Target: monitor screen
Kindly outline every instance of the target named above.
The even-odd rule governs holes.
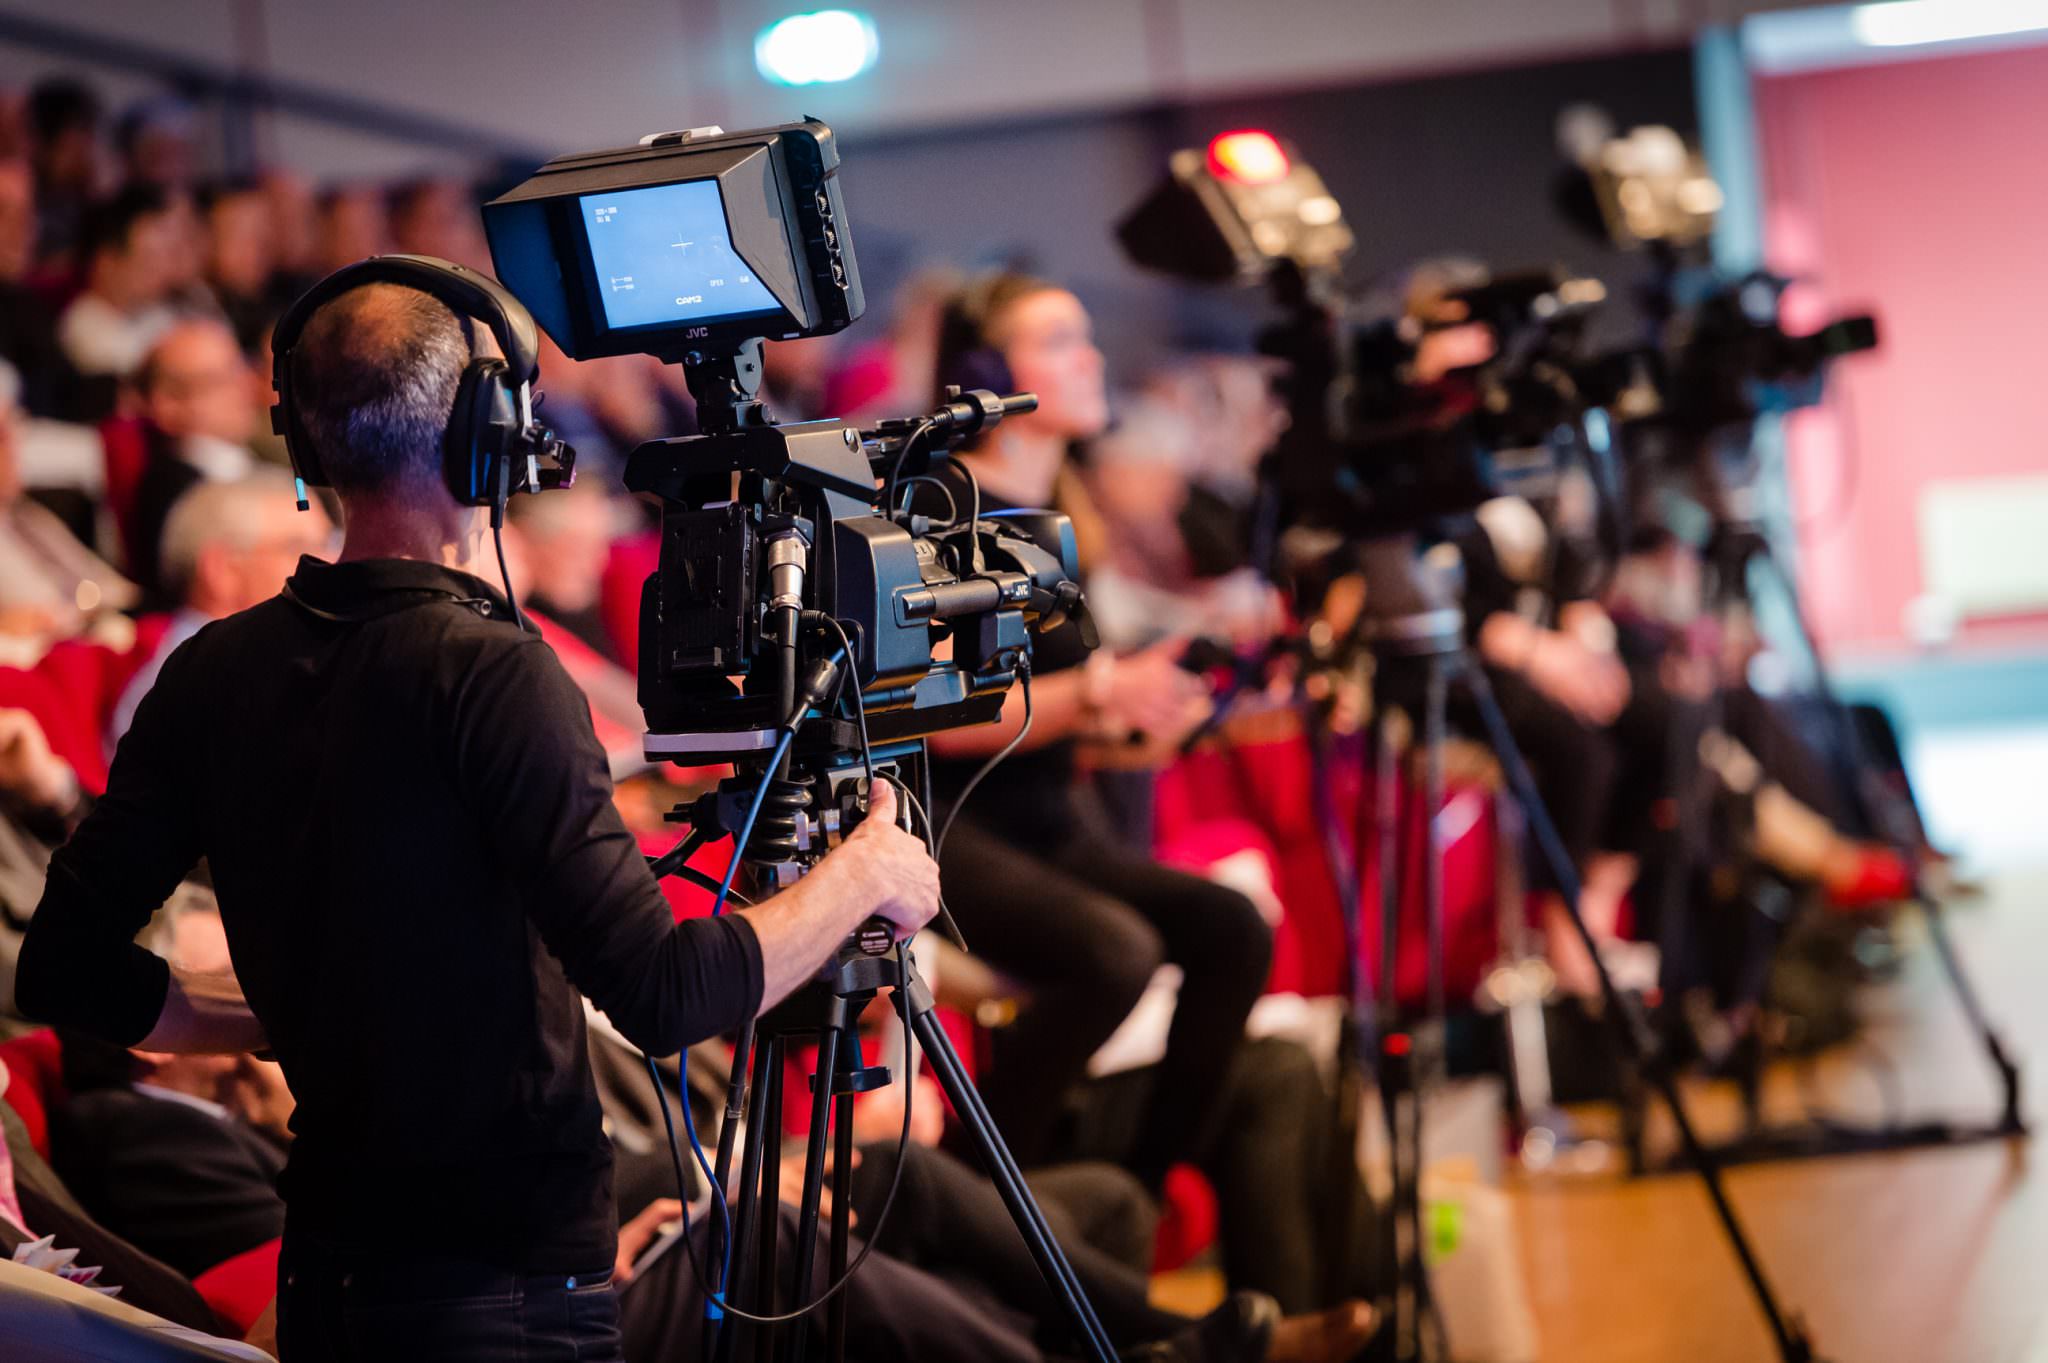
[[[778,309],[781,305],[732,246],[718,181],[708,179],[580,196],[579,204],[606,324],[615,329],[701,321]]]

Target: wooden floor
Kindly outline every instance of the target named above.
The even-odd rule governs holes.
[[[1851,1363],[2048,1363],[2048,1174],[2026,1141],[1753,1167],[1730,1174],[1731,1192],[1781,1300],[1804,1317],[1820,1359]],[[1676,1177],[1527,1182],[1515,1189],[1527,1274],[1542,1333],[1542,1363],[1750,1363],[1778,1356],[1697,1179]],[[1828,1111],[1874,1117],[1890,1101],[1914,1118],[1990,1119],[1997,1088],[1929,949],[1922,943],[1898,981],[1872,993],[1866,1037],[1818,1066],[1812,1086]],[[1989,1010],[2027,1070],[2034,1095],[2048,1082],[2048,871],[1999,877],[1984,898],[1959,902],[1948,919]],[[1732,1095],[1700,1088],[1694,1106],[1710,1127],[1732,1118]],[[1791,1117],[1799,1111],[1800,1089],[1789,1072],[1773,1075],[1769,1105]],[[1877,1079],[1889,1068],[1891,1097]]]

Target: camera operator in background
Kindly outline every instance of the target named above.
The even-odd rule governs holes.
[[[1610,731],[1632,702],[1629,671],[1617,653],[1615,627],[1598,598],[1600,566],[1590,540],[1594,506],[1583,474],[1564,470],[1549,519],[1523,497],[1498,497],[1480,507],[1471,528],[1454,537],[1463,564],[1466,634],[1582,878],[1580,907],[1596,937],[1610,940],[1637,869],[1636,857],[1612,848],[1608,825],[1620,759]],[[1403,308],[1420,335],[1405,376],[1415,396],[1453,411],[1477,408],[1476,371],[1497,356],[1502,340],[1491,325],[1473,319],[1457,293],[1487,283],[1489,272],[1475,262],[1445,258],[1416,266],[1405,282]],[[1544,883],[1544,928],[1551,962],[1565,988],[1587,998],[1597,993],[1597,981],[1555,886]],[[1476,733],[1477,718],[1454,709],[1453,722]]]
[[[484,329],[417,289],[376,281],[334,296],[308,318],[291,356],[294,417],[343,505],[346,533],[338,563],[303,558],[282,596],[207,626],[168,658],[118,750],[106,795],[54,859],[15,976],[23,1013],[169,1054],[274,1050],[298,1102],[287,1169],[278,1323],[284,1359],[618,1357],[610,1155],[590,1077],[580,992],[598,1004],[633,1043],[659,1056],[742,1022],[807,980],[854,927],[876,913],[913,932],[937,910],[937,875],[919,840],[896,827],[894,792],[878,786],[866,821],[805,880],[757,909],[678,924],[617,812],[587,706],[562,667],[478,572],[489,554],[488,510],[457,500],[443,453],[459,383],[471,360],[497,354]],[[136,945],[135,933],[200,858],[208,859],[244,1001]]]
[[[1129,1153],[1128,1166],[1156,1191],[1168,1168],[1198,1146],[1218,1112],[1221,1082],[1243,1040],[1245,1020],[1267,977],[1271,932],[1249,900],[1231,889],[1160,865],[1113,842],[1076,787],[1076,751],[1091,741],[1166,754],[1209,713],[1204,685],[1176,665],[1183,641],[1170,639],[1127,657],[1090,653],[1072,622],[1040,637],[1034,650],[1029,731],[962,811],[941,853],[949,902],[975,952],[1026,988],[1031,1001],[1015,1023],[996,1034],[985,1099],[1019,1163],[1027,1168],[1054,1155],[1068,1092],[1083,1077],[1089,1058],[1126,1017],[1164,961],[1177,965],[1184,975],[1155,1090]],[[946,495],[919,499],[934,515],[1049,505],[1059,494],[1071,443],[1099,435],[1108,421],[1103,361],[1080,300],[1054,283],[1004,272],[977,281],[949,302],[939,348],[939,382],[1038,394],[1038,410],[1009,420],[939,474]],[[933,781],[942,807],[958,800],[971,774],[1024,730],[1024,693],[1015,688],[999,722],[933,736]]]

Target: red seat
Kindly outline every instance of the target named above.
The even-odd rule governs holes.
[[[274,1239],[233,1257],[197,1275],[192,1281],[209,1307],[246,1335],[277,1295],[277,1268],[282,1240]]]
[[[60,1041],[54,1031],[45,1027],[0,1043],[0,1060],[7,1068],[9,1080],[3,1097],[21,1118],[34,1149],[47,1159],[49,1155],[48,1111],[63,1100]]]
[[[135,519],[139,489],[148,460],[148,441],[143,423],[139,418],[117,416],[102,422],[100,429],[104,453],[106,501],[114,519],[126,562],[133,573],[136,536]]]
[[[70,764],[82,787],[96,795],[105,792],[107,771],[100,733],[92,727],[88,710],[53,677],[42,672],[0,666],[0,708],[25,709],[37,720],[53,753]]]

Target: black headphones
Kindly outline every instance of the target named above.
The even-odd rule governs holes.
[[[496,339],[503,357],[473,356],[461,376],[444,439],[444,473],[450,493],[464,506],[491,506],[498,515],[510,494],[567,486],[573,481],[574,451],[533,420],[532,385],[538,373],[539,332],[529,312],[499,282],[463,266],[427,256],[393,254],[370,257],[334,272],[297,299],[276,325],[273,335],[273,385],[278,399],[271,412],[272,430],[283,438],[298,483],[300,509],[308,506],[304,488],[329,484],[310,439],[300,425],[292,396],[292,355],[305,327],[319,307],[349,290],[374,282],[393,283],[431,295],[460,316],[485,324]]]
[[[967,391],[985,389],[1004,396],[1016,391],[1015,381],[1000,349],[989,342],[988,326],[997,296],[1021,276],[1001,269],[979,277],[953,294],[942,311],[937,352],[940,357],[938,380],[940,391],[951,385]]]

